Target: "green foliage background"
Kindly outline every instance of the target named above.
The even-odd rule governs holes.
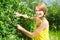
[[[33,1],[30,6],[30,4],[29,1],[25,0],[26,1],[22,0],[0,0],[0,40],[31,40],[31,38],[29,38],[26,36],[20,31],[16,29],[16,25],[18,24],[22,25],[22,28],[23,26],[26,30],[31,31],[33,30],[34,22],[30,20],[22,18],[23,17],[19,17],[19,18],[14,15],[15,10],[16,11],[19,12],[23,14],[27,14],[29,16],[33,16],[34,12],[32,9],[35,9],[32,7],[30,7],[34,5]]]
[[[22,17],[16,17],[14,14],[15,11],[23,14],[26,14],[31,17],[35,15],[34,6],[36,2],[41,2],[41,0],[0,0],[0,40],[33,40],[22,33],[22,32],[16,29],[16,25],[19,24],[23,26],[21,27],[23,27],[27,30],[31,32],[32,32],[35,22],[32,21],[28,19],[26,19]],[[60,6],[59,8],[60,4],[59,6],[57,2],[54,2],[50,4],[53,4],[49,6],[47,4],[48,9],[48,13],[47,16],[46,16],[50,24],[50,30],[54,30],[52,31],[59,30],[60,28]]]
[[[51,6],[48,6],[48,13],[47,18],[50,24],[50,30],[57,31],[59,31],[60,29],[60,6],[58,2],[59,1],[54,1],[56,2],[51,3]]]

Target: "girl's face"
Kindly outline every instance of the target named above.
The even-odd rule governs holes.
[[[44,16],[44,12],[42,11],[37,7],[36,6],[35,10],[37,17],[43,17]]]

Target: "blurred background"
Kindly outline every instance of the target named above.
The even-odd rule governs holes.
[[[35,16],[35,12],[34,7],[37,2],[42,2],[46,3],[48,10],[48,14],[47,12],[46,18],[48,19],[50,27],[49,25],[49,36],[50,40],[60,40],[60,34],[59,36],[60,30],[60,0],[0,0],[0,40],[34,40],[30,38],[25,35],[20,31],[16,29],[16,25],[18,24],[22,25],[25,29],[31,32],[33,31],[33,29],[35,22],[32,21],[28,19],[26,19],[22,17],[16,17],[14,14],[14,12],[18,12],[22,14],[26,14],[31,17]]]

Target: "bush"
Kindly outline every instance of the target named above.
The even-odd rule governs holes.
[[[59,12],[60,8],[60,6],[59,8],[60,4],[59,6],[57,2],[53,2],[53,3],[50,4],[52,5],[48,6],[48,12],[47,19],[49,20],[50,26],[50,31],[52,29],[53,31],[57,30],[56,31],[60,30],[60,10]]]
[[[34,22],[30,20],[26,19],[22,18],[24,17],[19,17],[19,18],[14,15],[14,13],[15,11],[23,14],[27,14],[29,16],[34,16],[34,9],[33,11],[34,7],[34,4],[37,2],[32,2],[34,1],[30,0],[31,3],[29,3],[29,1],[25,0],[27,1],[21,0],[0,0],[0,40],[30,40],[32,39],[26,36],[20,31],[16,29],[16,25],[19,24],[23,26],[21,27],[23,27],[27,30],[32,32],[34,26]],[[30,5],[29,6],[29,4],[30,4]]]

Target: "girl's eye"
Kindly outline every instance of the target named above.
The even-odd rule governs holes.
[[[38,14],[41,15],[41,14],[42,13]]]
[[[37,11],[39,10],[34,10]]]

